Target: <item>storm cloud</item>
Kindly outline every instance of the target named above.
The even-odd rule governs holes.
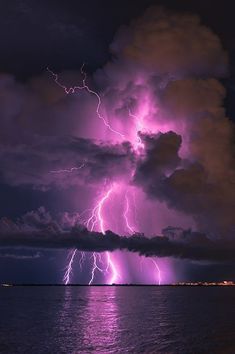
[[[111,181],[120,178],[127,178],[130,174],[131,169],[135,159],[131,146],[128,142],[120,144],[105,144],[87,139],[72,137],[45,137],[35,136],[34,141],[29,144],[22,144],[15,146],[5,146],[0,150],[1,172],[1,182],[12,185],[30,185],[36,188],[43,189],[47,189],[55,185],[63,188],[69,186],[87,183],[102,182],[105,178]]]
[[[5,74],[0,75],[0,105],[1,109],[0,132],[0,182],[12,186],[28,186],[44,190],[56,187],[63,189],[69,187],[100,186],[113,181],[125,181],[127,186],[135,186],[144,191],[149,199],[164,203],[171,209],[193,218],[198,229],[210,236],[232,238],[234,234],[235,192],[234,126],[226,116],[224,107],[225,89],[219,80],[228,74],[228,58],[219,38],[194,15],[174,13],[158,7],[151,7],[141,16],[119,30],[110,47],[112,60],[86,80],[91,88],[99,92],[102,102],[100,111],[113,130],[109,130],[97,113],[97,97],[85,90],[78,90],[72,94],[66,94],[62,88],[55,83],[54,76],[47,72],[24,83],[17,82],[11,75]],[[79,72],[64,72],[58,75],[65,86],[82,85],[83,74]],[[143,151],[137,152],[138,138],[143,143]]]
[[[29,248],[44,249],[76,249],[80,251],[91,252],[99,252],[121,250],[125,250],[149,257],[172,257],[193,260],[206,260],[214,262],[235,262],[235,244],[233,240],[225,244],[222,240],[212,240],[202,233],[181,229],[183,228],[168,227],[162,230],[162,235],[149,238],[145,237],[144,234],[137,233],[131,236],[120,235],[108,230],[105,235],[99,232],[92,232],[79,223],[79,218],[74,215],[62,214],[57,219],[53,219],[50,214],[43,207],[37,211],[33,211],[26,214],[20,219],[15,221],[5,218],[0,219],[0,247],[2,256],[9,257],[8,249],[25,249]],[[36,257],[40,257],[37,252]],[[34,258],[35,254],[30,256]],[[8,250],[4,253],[4,249]]]

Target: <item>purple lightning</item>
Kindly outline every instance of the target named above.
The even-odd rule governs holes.
[[[105,204],[109,199],[114,189],[114,184],[102,195],[93,209],[92,209],[90,217],[84,223],[89,230],[92,231],[96,230],[102,232],[105,236],[105,221],[103,215],[103,208]],[[110,271],[111,273],[111,277],[107,284],[114,284],[120,276],[116,266],[109,252],[105,252],[106,260],[106,266],[103,270],[98,264],[98,260],[100,264],[103,263],[101,255],[94,252],[93,251],[92,256],[93,265],[92,266],[91,277],[88,284],[90,285],[93,283],[96,271],[98,271],[102,273]],[[69,253],[70,258],[63,278],[65,284],[69,283],[71,278],[73,261],[76,254],[76,250],[72,250],[70,254]],[[84,254],[82,254],[79,263],[81,269],[84,259]]]
[[[73,167],[69,169],[53,170],[49,172],[51,173],[59,173],[57,174],[64,173],[71,173],[75,171],[79,170],[85,167],[85,164],[84,163],[82,164],[78,167]]]
[[[161,271],[158,264],[157,263],[154,259],[150,258],[148,259],[154,264],[155,268],[157,271],[157,275],[156,279],[157,277],[156,281],[158,282],[158,285],[161,285]]]
[[[135,232],[134,228],[131,225],[128,217],[130,208],[130,202],[127,193],[125,194],[126,206],[123,215],[125,221],[126,227],[131,233],[132,234],[136,233]],[[161,271],[159,266],[155,260],[151,258],[147,259],[143,258],[141,260],[141,265],[143,261],[151,261],[155,268],[157,272],[156,276],[156,280],[159,286],[160,284],[161,286]]]
[[[72,272],[72,267],[75,255],[76,255],[77,251],[76,249],[74,250],[72,250],[69,255],[70,257],[70,259],[68,265],[66,267],[65,273],[63,279],[65,285],[66,285],[70,283],[70,279]]]
[[[85,90],[90,94],[96,97],[97,101],[96,113],[99,119],[101,119],[106,127],[113,133],[117,134],[122,138],[124,138],[124,134],[121,133],[113,129],[109,123],[101,113],[100,111],[101,105],[101,99],[99,94],[88,86],[86,81],[87,77],[86,73],[83,69],[85,64],[83,64],[81,68],[81,73],[83,77],[82,82],[82,86],[77,86],[69,87],[69,88],[63,84],[59,81],[59,76],[47,67],[47,71],[53,76],[54,80],[55,83],[63,89],[66,94],[72,94],[76,92],[78,90]]]
[[[139,132],[143,131],[144,127],[143,118],[138,116],[137,115],[132,113],[130,109],[128,109],[129,116],[135,120],[135,137],[133,145],[135,150],[137,154],[141,154],[141,153],[144,149],[144,145],[141,138],[139,134]],[[129,200],[127,193],[125,194],[126,206],[123,215],[125,222],[127,230],[129,230],[131,234],[132,234],[136,233],[134,228],[131,224],[129,220],[130,201]],[[157,276],[156,276],[158,284],[159,285],[161,285],[161,271],[159,266],[156,261],[151,258],[149,260],[152,262],[157,272]],[[133,198],[134,200],[134,209],[135,219],[136,217],[136,207],[135,194]],[[145,107],[143,111],[146,111]],[[134,170],[133,173],[134,175]]]
[[[66,94],[72,94],[76,92],[76,90],[85,90],[90,94],[96,97],[97,100],[96,113],[98,117],[111,132],[117,134],[123,139],[125,135],[113,129],[100,111],[102,102],[99,94],[91,89],[87,84],[87,76],[84,70],[84,63],[81,68],[81,73],[83,77],[81,86],[66,87],[59,79],[59,76],[48,68],[47,69],[49,73],[53,76],[55,83],[63,89]],[[102,232],[105,236],[105,218],[103,214],[103,209],[110,198],[115,186],[111,186],[105,193],[101,195],[100,199],[91,211],[91,214],[84,223],[90,231],[96,230]],[[98,265],[104,263],[101,255],[94,252],[92,255],[93,264],[91,273],[91,277],[89,281],[89,285],[93,283],[96,271],[103,273],[109,271],[111,272],[111,277],[108,283],[111,284],[115,283],[120,276],[116,265],[109,252],[105,252],[107,267],[104,269]],[[135,128],[133,136],[129,138],[133,143],[134,149],[139,156],[144,149],[144,145],[140,136],[139,132],[143,131],[144,125],[143,117],[147,114],[148,106],[144,105],[140,116],[133,113],[128,109],[129,116],[135,121]],[[123,217],[125,221],[126,228],[130,234],[135,234],[135,227],[133,227],[129,220],[130,208],[130,201],[126,191],[125,198],[125,209],[123,213]],[[73,261],[76,254],[76,250],[71,250],[70,257],[63,279],[66,285],[69,283],[72,272]],[[71,173],[84,167],[85,163],[80,166],[67,169],[54,170],[50,173]],[[158,284],[161,285],[161,272],[156,260],[150,259],[157,271],[157,276]],[[79,264],[81,269],[85,257],[84,253],[82,253],[80,259]],[[136,207],[134,204],[134,210]]]
[[[104,221],[103,214],[102,215],[103,208],[106,202],[109,198],[112,192],[113,192],[114,186],[112,186],[101,198],[98,202],[97,204],[92,211],[92,215],[91,216],[88,220],[86,224],[88,228],[92,231],[94,230],[96,224],[98,223],[99,227],[99,230],[105,235]],[[106,271],[111,268],[111,278],[108,283],[111,284],[115,283],[115,282],[119,276],[116,265],[113,261],[109,252],[105,252],[107,264]],[[100,267],[97,266],[97,258],[96,253],[93,253],[93,263],[92,274],[91,278],[89,282],[89,285],[93,283],[94,278],[96,269],[97,270],[102,271]]]
[[[63,89],[66,94],[75,93],[76,90],[86,90],[90,94],[94,95],[98,101],[96,109],[96,113],[99,119],[101,119],[106,127],[112,132],[119,135],[121,138],[125,138],[123,134],[113,129],[101,113],[100,111],[101,105],[101,99],[98,93],[90,88],[87,84],[86,80],[87,76],[83,69],[84,69],[84,63],[81,68],[81,73],[83,77],[82,82],[82,86],[67,87],[59,81],[59,76],[47,67],[47,71],[53,76],[55,83]],[[111,193],[112,189],[110,189],[106,195],[100,200],[95,208],[94,208],[90,217],[85,224],[92,231],[98,221],[99,223],[101,232],[105,235],[104,225],[104,221],[102,215],[102,208],[105,202],[109,197]],[[107,268],[110,268],[112,272],[112,276],[110,282],[111,284],[115,282],[118,276],[118,271],[117,273],[116,267],[109,253],[106,251],[107,264]],[[76,255],[76,251],[74,250],[69,261],[64,277],[65,285],[70,281],[70,275],[72,271],[72,267],[74,256]],[[93,253],[93,262],[92,275],[89,284],[93,283],[95,272],[95,270],[103,271],[97,264],[97,257],[95,253]],[[50,171],[53,173],[63,173],[65,172],[70,173],[74,171],[83,167],[85,167],[82,164],[79,168],[74,167],[68,170]]]
[[[84,252],[80,252],[80,256],[79,263],[80,269],[82,272],[82,267],[85,260],[85,253]]]
[[[126,225],[126,227],[131,234],[134,234],[135,232],[134,228],[130,225],[128,217],[129,210],[130,206],[129,207],[130,202],[129,204],[129,199],[127,194],[126,192],[125,197],[126,205],[123,215]]]

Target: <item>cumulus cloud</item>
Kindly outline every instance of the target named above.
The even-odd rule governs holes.
[[[218,236],[225,235],[232,237],[234,230],[234,204],[235,190],[231,175],[229,179],[229,171],[220,171],[228,177],[223,180],[214,174],[210,177],[208,169],[210,167],[205,165],[199,159],[190,161],[190,160],[180,158],[180,150],[181,138],[173,132],[162,134],[151,138],[151,145],[146,148],[146,156],[138,163],[135,175],[135,183],[146,191],[150,198],[155,198],[167,202],[168,206],[175,209],[194,216],[201,228]]]
[[[136,179],[142,184],[141,175],[146,180],[142,182],[146,182],[154,176],[164,176],[171,171],[175,171],[175,168],[179,166],[181,160],[178,154],[181,144],[181,137],[173,132],[170,131],[164,134],[150,135],[141,135],[143,141],[145,145],[145,158],[139,161],[136,174]],[[153,180],[150,184],[154,183],[154,185],[158,185]]]
[[[149,95],[150,109],[141,109],[141,103],[133,106],[138,114],[144,114],[147,127],[153,127],[163,133],[173,132],[180,137],[180,143],[170,150],[166,143],[161,150],[159,144],[167,138],[163,135],[156,135],[154,139],[154,146],[149,147],[145,138],[146,149],[144,158],[138,162],[135,177],[135,182],[138,186],[143,188],[150,198],[155,198],[166,202],[170,207],[193,216],[197,223],[199,229],[216,234],[231,236],[235,230],[234,216],[235,208],[234,204],[235,192],[234,126],[225,115],[223,104],[225,96],[225,89],[217,79],[226,76],[228,65],[227,56],[218,37],[208,28],[201,23],[198,17],[190,14],[179,14],[155,7],[150,7],[145,14],[131,23],[129,27],[123,27],[118,33],[111,47],[116,59],[115,63],[107,65],[105,72],[114,86],[120,91],[131,82],[140,84],[144,87],[148,87]],[[122,87],[118,82],[118,78],[112,75],[115,71],[120,72],[125,65],[133,67],[129,74],[126,70],[127,79],[121,78]]]
[[[225,97],[225,88],[215,79],[200,79],[188,78],[180,80],[171,81],[161,93],[161,104],[165,113],[164,118],[168,119],[185,120],[197,120],[198,116],[203,112],[206,112],[222,118],[224,114],[223,101]]]
[[[128,28],[122,28],[118,33],[114,42],[111,47],[112,52],[116,55],[144,66],[156,73],[161,75],[168,73],[173,74],[203,76],[222,76],[226,73],[227,55],[223,49],[219,38],[206,26],[202,25],[198,16],[189,14],[176,14],[159,7],[150,7],[143,16],[133,21]]]

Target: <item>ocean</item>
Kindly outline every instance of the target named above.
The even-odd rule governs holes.
[[[113,286],[68,287],[40,286],[0,287],[0,353],[55,354],[98,353],[118,353],[191,354],[212,353],[235,354],[235,287],[201,287],[131,286],[127,287]]]

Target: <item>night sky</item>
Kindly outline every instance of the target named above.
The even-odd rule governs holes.
[[[169,232],[161,230],[171,227],[175,242],[189,242],[193,249],[206,246],[206,252],[222,241],[222,248],[234,243],[235,187],[234,137],[235,105],[235,31],[233,2],[207,0],[143,1],[54,1],[14,0],[9,3],[0,3],[0,42],[1,46],[0,67],[0,215],[0,240],[8,246],[0,249],[0,282],[39,283],[61,283],[69,260],[67,247],[58,251],[52,241],[48,247],[30,248],[30,241],[27,248],[28,234],[40,231],[47,238],[78,227],[78,217],[83,211],[94,207],[101,193],[113,193],[111,204],[104,211],[107,221],[105,227],[120,235],[142,232],[149,237],[162,234],[170,239]],[[222,280],[235,278],[234,260],[219,262],[217,257],[207,256],[202,260],[197,257],[183,257],[174,255],[159,260],[162,283],[185,280]],[[130,256],[117,251],[115,262],[120,264],[120,273],[125,274],[117,282],[155,282],[151,274],[155,271],[149,257],[142,270],[135,265],[141,263],[137,255]],[[94,94],[83,91],[66,95],[63,88],[59,86],[54,73],[58,74],[65,86],[81,85],[82,77],[80,70],[84,62],[87,75],[87,82],[92,89],[102,93],[106,117],[115,133],[104,126],[95,113],[97,108]],[[151,5],[165,6],[163,10],[156,7],[152,12],[163,19],[163,27],[155,29],[158,36],[165,31],[162,42],[142,34],[152,21],[151,14],[141,17]],[[78,257],[74,262],[72,282],[87,282],[90,278],[92,253],[88,254],[81,271]],[[133,118],[144,112],[149,116],[149,130],[140,123],[136,132],[143,130],[136,144],[131,130]],[[19,230],[22,235],[22,247],[13,247],[4,240],[7,234],[12,241]],[[130,223],[124,227],[120,219],[130,214]],[[128,139],[114,138],[116,131],[124,132]],[[180,33],[178,43],[173,51],[174,34]],[[95,282],[105,282],[97,270]],[[144,155],[139,155],[139,144],[144,144]],[[160,47],[147,52],[154,43],[160,43]],[[193,21],[193,15],[200,16],[201,24]],[[182,36],[188,27],[192,37]],[[102,227],[95,227],[94,231],[102,232]],[[163,57],[172,52],[172,58]],[[157,123],[152,119],[159,114]],[[85,215],[79,222],[87,220]]]

